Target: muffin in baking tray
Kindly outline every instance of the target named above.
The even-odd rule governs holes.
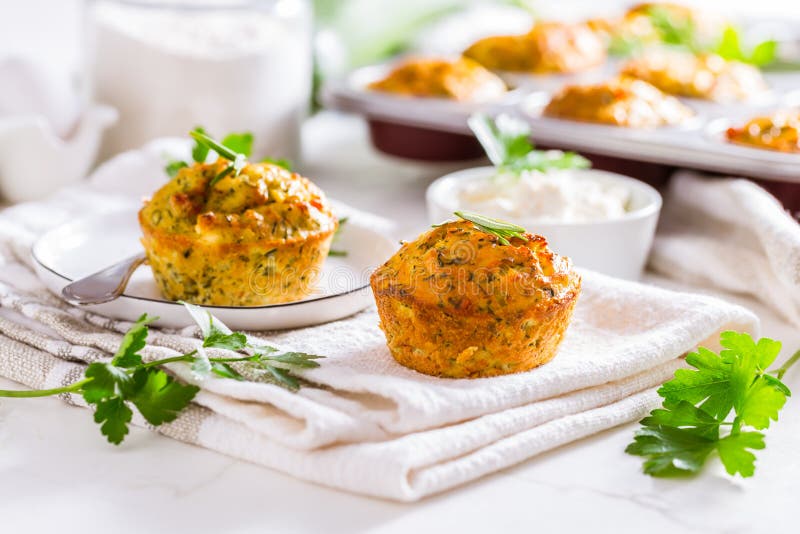
[[[621,70],[621,74],[645,80],[668,94],[718,101],[745,100],[766,90],[767,86],[759,69],[741,62],[726,60],[717,55],[709,53],[695,54],[688,52],[664,50],[653,50],[626,63]]]
[[[800,108],[791,110],[781,110],[771,115],[753,118],[741,127],[732,127],[727,130],[726,137],[731,142],[757,148],[789,153],[800,153]]]
[[[313,291],[338,224],[324,193],[306,178],[271,163],[246,164],[238,176],[228,174],[218,179],[230,162],[221,159],[214,163],[199,164],[181,169],[175,178],[158,190],[138,213],[143,236],[141,240],[158,286],[166,298],[205,305],[254,306],[299,300]]]
[[[463,52],[465,56],[474,59],[491,70],[513,72],[525,72],[533,74],[566,73],[580,72],[602,64],[606,58],[605,45],[600,37],[585,24],[571,24],[556,22],[538,22],[529,33],[523,35],[495,36],[482,39],[476,42]]]
[[[659,89],[648,83],[634,78],[622,76],[597,84],[565,86],[559,93],[555,94],[543,111],[544,116],[582,121],[602,123],[621,126],[638,128],[680,124],[693,115],[693,111],[674,97],[665,94]]]
[[[429,97],[444,98],[464,102],[483,102],[499,98],[507,92],[507,87],[499,77],[476,62],[464,57],[453,60],[434,58],[423,58],[406,60],[397,66],[384,78],[371,83],[368,88],[372,90],[417,97]]]
[[[649,44],[661,42],[663,38],[663,30],[658,26],[666,24],[679,30],[683,28],[690,29],[694,37],[700,45],[713,45],[720,35],[726,23],[725,18],[716,14],[682,4],[669,2],[647,2],[634,5],[620,19],[609,21],[610,35],[626,39],[636,39]]]
[[[392,355],[400,364],[428,375],[455,378],[485,377],[526,371],[547,362],[553,358],[569,323],[581,287],[581,278],[573,269],[570,260],[550,251],[544,237],[521,232],[505,237],[486,231],[484,227],[463,219],[445,223],[426,232],[413,242],[405,243],[397,253],[373,273],[371,283],[380,316],[380,323]]]

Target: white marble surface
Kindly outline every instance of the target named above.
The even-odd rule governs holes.
[[[448,531],[473,532],[577,532],[598,531],[664,533],[766,532],[779,528],[789,533],[800,483],[800,404],[793,397],[767,439],[768,448],[760,453],[756,477],[746,481],[732,479],[713,466],[695,480],[656,480],[640,474],[640,461],[622,452],[636,426],[626,425],[553,451],[454,491],[414,504],[399,504],[347,494],[299,481],[273,471],[177,442],[137,427],[122,447],[106,445],[86,410],[68,407],[56,399],[0,400],[0,532],[112,532],[119,533],[166,532],[228,533],[261,532],[337,533],[342,532],[396,533]],[[448,169],[441,166],[420,167],[378,156],[369,148],[361,121],[325,113],[311,121],[305,133],[309,156],[305,171],[333,196],[398,221],[400,236],[410,236],[427,225],[422,193],[430,180]],[[764,334],[784,341],[787,354],[800,346],[800,334],[755,303],[739,300],[760,314],[764,322]],[[800,370],[795,369],[786,376],[788,385],[800,392]],[[0,389],[15,385],[0,379]]]

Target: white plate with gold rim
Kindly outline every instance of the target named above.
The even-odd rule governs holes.
[[[369,306],[373,301],[369,278],[373,270],[397,250],[397,242],[367,226],[352,220],[343,226],[334,244],[335,249],[345,251],[346,256],[330,256],[325,263],[315,293],[300,301],[255,307],[206,306],[208,310],[230,327],[239,330],[263,330],[295,328],[336,320],[353,314]],[[41,236],[31,249],[37,274],[49,289],[60,296],[65,285],[143,251],[139,241],[141,235],[136,212],[132,210],[87,217],[52,230]],[[134,321],[144,313],[160,317],[154,325],[175,328],[187,326],[194,323],[181,304],[166,299],[160,294],[149,267],[145,263],[134,272],[122,296],[112,301],[101,304],[80,306],[89,311],[115,318]]]

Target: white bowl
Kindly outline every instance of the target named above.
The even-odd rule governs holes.
[[[595,170],[575,170],[575,175],[582,179],[598,181],[602,184],[623,186],[631,193],[628,210],[623,217],[593,222],[541,222],[533,218],[508,217],[509,221],[524,227],[530,232],[545,236],[555,252],[570,257],[577,266],[624,279],[635,280],[641,276],[652,244],[662,203],[661,195],[652,187],[635,179],[610,172]],[[452,218],[453,212],[459,209],[457,193],[464,184],[470,181],[486,180],[496,173],[495,167],[480,167],[463,170],[443,176],[429,186],[426,195],[429,217],[433,224]]]

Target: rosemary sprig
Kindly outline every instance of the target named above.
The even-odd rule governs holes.
[[[211,180],[208,187],[212,187],[218,182],[225,177],[232,173],[234,177],[239,175],[246,162],[246,155],[234,151],[222,144],[216,141],[198,129],[190,131],[189,135],[201,146],[214,151],[222,158],[229,160],[229,164]]]
[[[529,241],[525,235],[526,229],[514,224],[484,216],[476,213],[460,211],[455,211],[454,215],[469,222],[473,223],[478,230],[496,236],[502,245],[510,245],[509,239],[514,238],[518,238],[524,241]]]

